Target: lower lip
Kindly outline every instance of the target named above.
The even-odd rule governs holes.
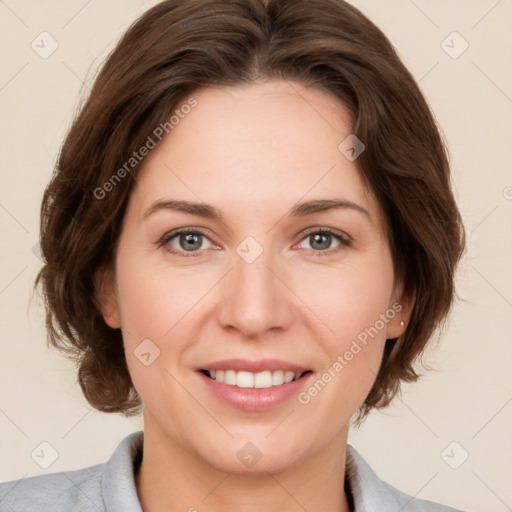
[[[251,411],[263,411],[271,409],[282,404],[299,393],[311,376],[311,373],[305,375],[294,381],[277,386],[273,386],[268,388],[242,388],[222,383],[208,377],[201,372],[198,372],[203,381],[213,393],[217,397],[233,407],[244,410]]]

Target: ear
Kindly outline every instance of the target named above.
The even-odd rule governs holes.
[[[104,266],[97,269],[95,276],[95,282],[96,302],[103,316],[105,323],[110,327],[114,329],[121,327],[120,317],[116,290],[114,273],[114,269],[110,266]]]
[[[402,284],[398,284],[396,287],[389,305],[389,311],[394,311],[395,315],[391,318],[391,314],[387,316],[391,319],[390,320],[387,325],[386,330],[386,339],[394,339],[404,334],[407,328],[416,299],[416,291],[414,290],[408,293],[404,293]]]

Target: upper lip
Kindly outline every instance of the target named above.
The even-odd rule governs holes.
[[[291,371],[295,373],[302,373],[308,371],[310,369],[301,365],[282,360],[272,359],[263,359],[255,361],[244,359],[229,359],[225,360],[217,361],[206,363],[196,370],[225,370],[246,371],[254,373],[257,373],[265,371],[276,371],[280,370],[287,371]]]

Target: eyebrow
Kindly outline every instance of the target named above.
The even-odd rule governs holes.
[[[204,203],[199,203],[181,200],[173,200],[165,199],[165,200],[156,200],[144,214],[142,218],[146,218],[159,211],[166,210],[171,210],[183,212],[223,222],[224,218],[221,212],[211,205]],[[350,209],[361,213],[365,215],[370,219],[370,215],[367,210],[352,201],[345,199],[327,199],[323,200],[312,200],[298,204],[289,211],[288,215],[292,217],[303,217],[314,213],[326,211],[334,209]]]

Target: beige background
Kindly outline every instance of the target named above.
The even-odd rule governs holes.
[[[446,136],[451,154],[456,192],[468,232],[468,250],[457,277],[460,299],[438,344],[424,358],[434,369],[414,385],[408,385],[387,412],[373,413],[360,430],[352,432],[348,441],[360,451],[381,478],[412,495],[449,504],[468,511],[503,512],[512,510],[512,425],[511,343],[512,317],[512,143],[511,0],[351,0],[387,34],[422,87]],[[34,1],[8,0],[0,2],[2,61],[0,70],[1,152],[0,226],[2,231],[0,273],[1,334],[0,385],[0,481],[90,465],[107,459],[121,438],[142,426],[140,420],[102,414],[90,409],[76,384],[73,367],[54,351],[46,348],[42,308],[36,296],[31,298],[31,286],[41,263],[33,249],[37,243],[40,200],[62,141],[80,99],[86,93],[99,63],[131,22],[156,1],[127,0],[62,0]],[[42,31],[48,31],[60,46],[44,60],[30,46]],[[47,470],[38,466],[30,454],[46,440],[59,456]],[[457,59],[449,55],[440,44],[455,30],[470,46]],[[450,36],[443,47],[455,56],[465,42],[457,36]],[[470,456],[457,470],[447,465],[459,463],[466,450]],[[440,453],[454,440],[459,444],[450,446],[443,459]]]

